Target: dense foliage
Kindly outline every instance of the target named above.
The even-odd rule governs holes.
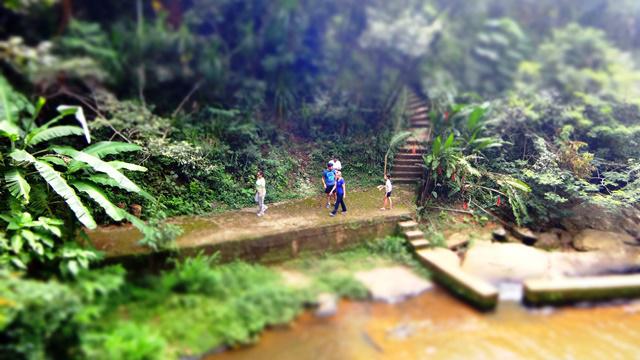
[[[161,274],[127,274],[120,266],[89,270],[101,257],[83,242],[82,230],[128,220],[144,232],[143,243],[157,250],[170,248],[180,229],[164,224],[165,217],[219,212],[252,205],[256,171],[264,170],[269,202],[319,194],[320,173],[331,156],[339,156],[350,186],[373,185],[391,168],[394,150],[411,135],[406,133],[409,92],[428,103],[432,136],[424,162],[424,180],[419,192],[421,210],[444,206],[534,227],[558,226],[575,206],[587,202],[615,212],[640,201],[640,70],[636,61],[640,40],[640,4],[633,0],[363,0],[118,0],[102,2],[64,0],[1,0],[0,15],[0,358],[153,358],[191,354],[219,345],[251,342],[264,326],[289,321],[314,294],[286,287],[272,270],[244,263],[218,264],[216,259],[202,256],[170,264]],[[313,288],[359,298],[367,293],[349,274],[329,271],[336,259],[322,259]],[[413,264],[397,238],[359,249],[355,254],[384,253],[398,262]],[[203,319],[189,327],[175,325],[175,319]]]

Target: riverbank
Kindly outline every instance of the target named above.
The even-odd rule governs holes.
[[[306,309],[315,309],[319,316],[328,316],[336,313],[319,313],[327,296],[336,304],[343,298],[363,300],[372,298],[375,293],[366,278],[388,282],[384,274],[391,270],[395,276],[401,268],[403,278],[410,277],[405,287],[413,293],[402,296],[415,295],[415,283],[429,289],[428,275],[412,257],[401,238],[391,238],[373,240],[344,252],[305,256],[270,267],[242,262],[218,264],[215,257],[199,256],[176,263],[175,268],[162,271],[158,274],[136,274],[135,281],[129,281],[112,295],[99,325],[84,336],[95,339],[93,354],[105,351],[120,359],[132,355],[136,344],[155,343],[154,353],[163,354],[160,358],[173,359],[183,356],[197,356],[213,349],[232,348],[257,342],[264,328],[287,328],[291,322]],[[104,349],[105,344],[115,344],[114,349]],[[132,332],[137,333],[129,339],[123,337]],[[396,277],[395,282],[403,280]]]
[[[339,312],[332,318],[319,318],[307,311],[287,327],[266,330],[257,345],[209,356],[206,360],[239,360],[268,359],[291,360],[318,358],[319,353],[324,360],[417,359],[524,359],[528,360],[559,359],[582,359],[607,358],[632,359],[637,357],[640,340],[640,303],[604,304],[600,306],[532,309],[527,309],[516,303],[502,303],[494,314],[481,313],[453,298],[444,290],[436,288],[406,301],[392,305],[383,303],[343,301],[338,304]]]

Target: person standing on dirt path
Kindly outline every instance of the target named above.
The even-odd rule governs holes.
[[[330,214],[331,217],[335,216],[340,205],[342,209],[341,215],[345,215],[347,211],[347,208],[345,204],[344,199],[346,196],[346,190],[345,181],[342,177],[342,173],[338,170],[336,173],[336,182],[334,186],[331,191],[331,193],[335,192],[337,194],[337,198],[336,202],[334,206],[334,210]]]
[[[256,188],[256,199],[259,208],[257,214],[259,217],[263,216],[268,207],[264,203],[265,198],[266,194],[266,182],[262,171],[258,171],[257,175],[257,179],[255,184]]]
[[[391,196],[393,187],[390,176],[385,174],[384,178],[385,180],[385,186],[384,184],[385,194],[384,198],[383,207],[379,210],[386,210],[387,204],[388,202],[389,204],[389,210],[392,210],[392,203]],[[379,188],[379,190],[383,188],[382,184]]]
[[[323,170],[322,180],[324,191],[326,195],[326,208],[330,208],[331,191],[335,185],[336,181],[336,172],[333,168],[333,163],[329,162],[327,165],[327,169]]]

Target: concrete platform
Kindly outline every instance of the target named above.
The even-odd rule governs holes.
[[[525,302],[532,305],[565,304],[583,301],[597,301],[636,297],[640,297],[640,274],[634,274],[632,275],[618,275],[572,278],[542,279],[528,280],[524,282],[524,296]]]
[[[440,284],[462,299],[477,308],[483,310],[491,310],[496,307],[498,300],[498,291],[494,286],[482,279],[476,277],[465,272],[461,269],[455,253],[442,249],[435,249],[433,250],[420,250],[416,253],[420,261],[432,271],[434,279]]]
[[[329,212],[320,196],[274,204],[270,204],[265,216],[256,217],[256,207],[206,216],[172,218],[169,222],[181,226],[185,232],[175,241],[180,255],[189,256],[202,251],[206,253],[219,252],[223,260],[240,259],[263,262],[275,262],[288,259],[302,252],[331,251],[347,248],[369,240],[395,234],[398,222],[408,220],[415,214],[413,189],[397,186],[394,190],[394,210],[379,211],[383,194],[374,187],[347,193],[348,214],[329,217]],[[137,243],[143,236],[130,225],[101,227],[88,233],[90,241],[95,248],[103,252],[110,261],[131,261],[142,266],[156,258],[169,255],[169,252],[155,253],[149,248]]]

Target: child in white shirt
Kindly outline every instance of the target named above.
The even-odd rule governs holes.
[[[385,190],[385,194],[384,199],[383,206],[380,210],[386,210],[387,204],[388,202],[389,204],[389,210],[393,209],[392,208],[392,203],[391,196],[393,187],[391,181],[390,176],[389,176],[385,174],[384,178],[385,180],[385,187],[384,185]]]

